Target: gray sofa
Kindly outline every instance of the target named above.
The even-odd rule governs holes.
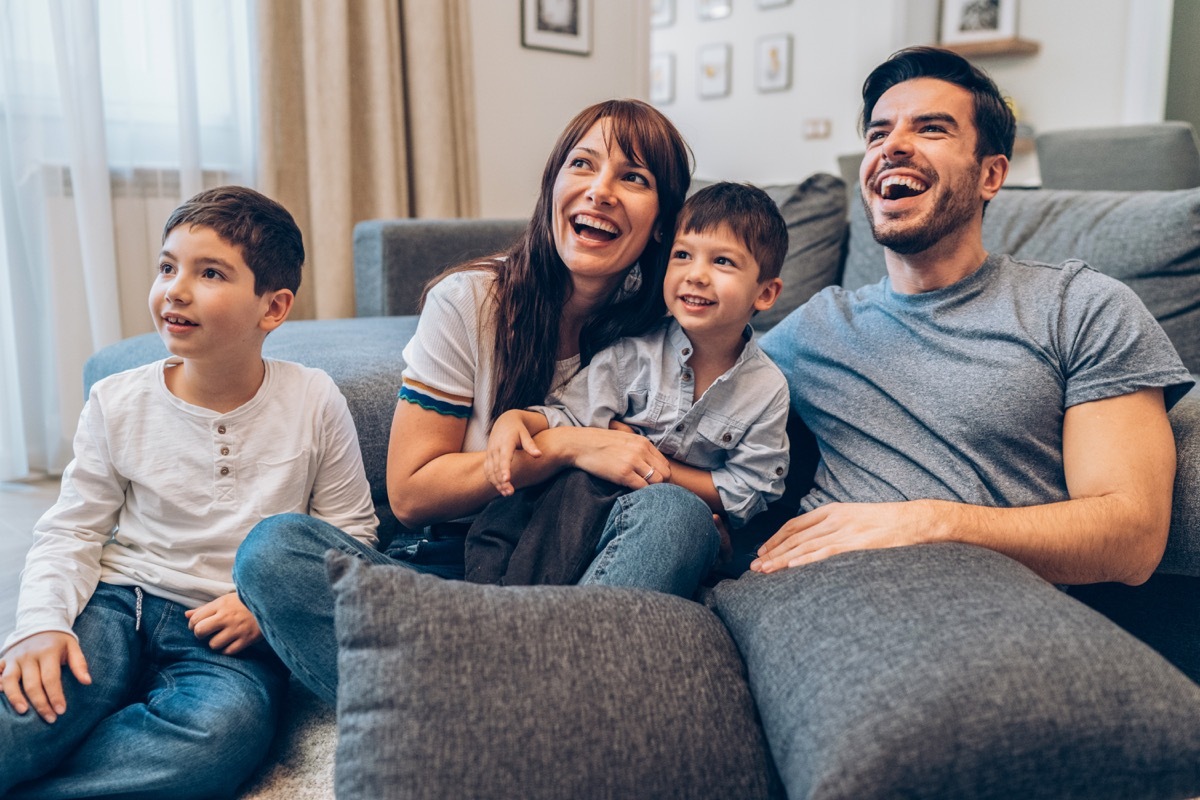
[[[706,606],[647,593],[551,587],[503,589],[448,582],[334,561],[329,567],[338,601],[341,683],[338,722],[297,684],[273,758],[244,797],[330,797],[336,745],[338,795],[349,797],[758,797],[849,797],[1185,797],[1200,794],[1200,550],[1200,390],[1192,391],[1170,413],[1180,455],[1168,551],[1152,580],[1139,587],[1100,585],[1057,591],[1006,558],[965,546],[938,553],[939,571],[932,571],[927,547],[840,557],[777,581],[724,583],[707,593]],[[520,221],[379,220],[360,223],[354,234],[358,319],[289,322],[267,339],[267,354],[327,369],[350,401],[385,539],[401,530],[386,502],[385,467],[388,431],[421,285],[444,265],[500,248],[520,232]],[[1123,192],[1004,189],[986,210],[986,248],[1050,262],[1076,256],[1128,283],[1155,313],[1193,373],[1200,373],[1200,190]],[[759,320],[767,326],[826,284],[859,286],[883,276],[882,254],[840,178],[816,174],[800,184],[768,187],[789,224],[790,243],[780,315]],[[146,334],[103,349],[85,367],[85,383],[165,354],[157,336]],[[778,674],[790,674],[796,689],[788,712],[756,707],[751,699]],[[755,651],[755,627],[767,624],[796,639],[794,650]],[[799,434],[790,499],[802,490],[815,454]],[[943,642],[934,650],[921,624],[928,614],[941,614]],[[1082,677],[1070,671],[1079,658],[1093,658],[1099,668]],[[765,600],[781,610],[778,618],[752,613]],[[1059,648],[1063,640],[1082,642],[1092,656]],[[1049,622],[1031,633],[1028,615]]]

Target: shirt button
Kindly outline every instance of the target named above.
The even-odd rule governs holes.
[[[220,425],[216,431],[220,434],[225,434],[226,432],[226,428],[224,425]]]
[[[685,425],[681,423],[675,427],[675,431],[678,432],[682,433],[685,429]]]
[[[223,476],[228,475],[229,471],[230,471],[228,467],[222,467],[219,472]]]
[[[729,443],[732,439],[731,434],[727,432],[722,435],[721,440],[724,443]]]
[[[225,456],[229,455],[230,451],[231,450],[227,447],[222,447],[220,451],[221,455]]]
[[[691,349],[687,347],[684,347],[681,352],[683,356],[689,356],[691,352]]]
[[[683,373],[683,377],[685,381],[690,381],[692,378],[692,374],[690,370],[685,370]]]
[[[776,467],[775,472],[776,476],[782,476],[784,473],[784,468],[780,467]]]

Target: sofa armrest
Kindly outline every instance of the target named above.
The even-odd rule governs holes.
[[[1156,572],[1160,573],[1200,577],[1200,384],[1175,404],[1169,415],[1176,442],[1177,464],[1170,531],[1166,552]]]
[[[504,250],[518,238],[528,222],[523,220],[452,219],[383,219],[360,222],[355,226],[353,247],[355,277],[356,315],[360,317],[409,315],[418,313],[418,305],[426,283],[445,267]]]

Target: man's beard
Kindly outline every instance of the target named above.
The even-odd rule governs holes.
[[[875,241],[899,255],[909,255],[925,251],[962,226],[970,222],[979,211],[978,197],[975,192],[981,173],[981,165],[976,163],[961,179],[948,186],[938,199],[935,206],[922,222],[907,224],[900,223],[891,228],[877,225],[866,195],[861,195],[864,208]],[[888,165],[884,168],[890,168],[897,165]]]

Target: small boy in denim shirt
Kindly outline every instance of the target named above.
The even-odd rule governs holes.
[[[616,422],[648,437],[671,462],[669,475],[656,474],[654,468],[638,476],[648,484],[666,480],[693,491],[735,529],[742,526],[782,494],[788,463],[787,421],[789,398],[786,379],[752,339],[751,317],[775,304],[783,284],[779,275],[788,244],[786,225],[775,203],[760,188],[722,181],[698,192],[685,202],[664,280],[664,297],[670,317],[647,335],[623,339],[599,353],[544,406],[508,411],[497,419],[489,438],[486,474],[502,495],[511,495],[510,462],[517,447],[539,457],[533,436],[549,427],[565,425],[607,427]]]

